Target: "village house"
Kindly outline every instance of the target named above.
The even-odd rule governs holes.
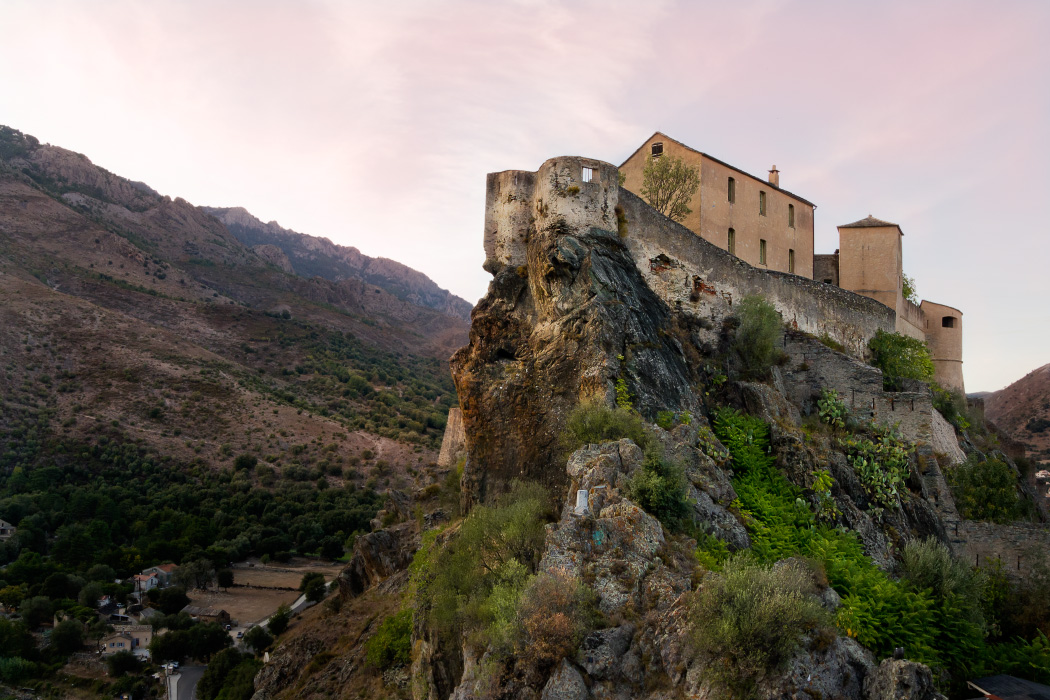
[[[175,564],[167,563],[145,569],[141,573],[141,575],[149,576],[150,575],[156,575],[157,579],[157,587],[162,588],[172,585],[174,573],[178,567]]]
[[[16,528],[10,523],[5,520],[0,519],[0,541],[4,541],[8,540],[16,534]]]
[[[134,585],[134,592],[140,594],[144,594],[153,589],[160,587],[160,578],[156,573],[144,574],[135,574],[132,578]]]
[[[216,622],[222,625],[226,625],[231,624],[231,616],[225,610],[189,605],[181,610],[195,620],[202,622]]]
[[[99,650],[103,656],[114,654],[123,651],[130,651],[136,655],[145,658],[149,657],[148,648],[154,636],[153,629],[150,625],[116,625],[113,632],[100,639]]]

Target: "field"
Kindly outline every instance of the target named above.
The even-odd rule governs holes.
[[[317,571],[324,574],[326,581],[331,581],[344,567],[340,564],[329,564],[302,558],[296,558],[285,564],[264,565],[255,559],[234,566],[234,587],[226,591],[211,589],[205,591],[195,590],[188,593],[193,605],[226,610],[233,619],[235,628],[245,628],[268,617],[282,604],[290,605],[301,595],[297,589],[304,573]]]

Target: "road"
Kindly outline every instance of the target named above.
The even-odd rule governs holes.
[[[177,697],[171,700],[196,700],[196,687],[207,666],[183,666],[178,669],[178,673],[169,678],[169,688],[172,686],[171,681],[175,679],[175,684]]]

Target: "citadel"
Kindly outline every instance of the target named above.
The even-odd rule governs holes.
[[[869,216],[855,222],[838,226],[840,245],[834,254],[814,254],[814,204],[780,187],[779,172],[774,164],[765,181],[707,154],[695,150],[657,131],[619,167],[626,189],[638,195],[642,185],[642,172],[647,158],[672,157],[700,170],[700,187],[690,204],[692,210],[681,223],[696,235],[759,270],[782,272],[827,284],[879,301],[894,312],[892,330],[928,343],[936,371],[935,380],[943,386],[964,392],[962,365],[962,312],[950,306],[925,300],[916,305],[904,295],[904,283],[901,226]]]

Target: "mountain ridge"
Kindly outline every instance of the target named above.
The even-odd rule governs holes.
[[[389,258],[367,256],[356,247],[337,244],[327,238],[302,233],[282,227],[275,221],[264,222],[242,207],[216,207],[206,206],[201,208],[221,221],[240,242],[246,246],[271,245],[282,250],[296,273],[304,277],[318,276],[337,282],[347,278],[358,278],[380,287],[403,300],[440,311],[469,322],[472,304],[440,287],[423,273]]]

